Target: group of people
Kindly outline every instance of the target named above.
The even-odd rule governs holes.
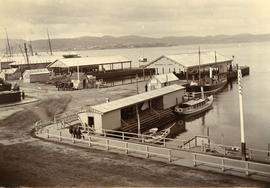
[[[82,135],[81,128],[78,126],[70,126],[69,128],[69,132],[71,135],[72,136],[75,138],[80,139],[85,137],[83,136]]]

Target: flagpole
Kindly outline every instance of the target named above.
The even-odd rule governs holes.
[[[239,99],[240,116],[240,120],[241,136],[241,146],[242,158],[243,160],[247,160],[246,155],[246,146],[244,132],[244,123],[243,110],[242,93],[242,85],[241,81],[242,77],[242,74],[240,69],[238,69],[238,83]]]

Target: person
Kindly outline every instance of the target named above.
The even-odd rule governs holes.
[[[22,92],[22,98],[24,101],[25,98],[25,94],[23,90]]]
[[[77,138],[80,139],[81,139],[81,134],[82,134],[80,129],[81,128],[77,127]]]

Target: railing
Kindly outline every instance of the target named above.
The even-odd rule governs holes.
[[[193,162],[194,167],[198,167],[198,166],[202,165],[220,168],[222,172],[229,171],[235,171],[239,172],[244,173],[247,175],[250,175],[255,174],[261,176],[265,176],[270,178],[270,165],[248,161],[232,159],[228,158],[214,156],[201,154],[195,153],[193,153]]]
[[[101,147],[106,149],[107,150],[115,149],[122,150],[127,154],[131,154],[131,152],[135,154],[141,154],[145,155],[146,159],[154,156],[164,158],[168,160],[170,163],[172,160],[172,154],[171,149],[164,148],[146,145],[144,145],[136,143],[127,142],[122,140],[110,139],[106,137],[101,137],[93,136],[89,135],[83,139],[79,139],[72,137],[73,138],[69,137],[62,136],[62,132],[60,130],[59,135],[49,133],[49,129],[47,129],[47,133],[46,134],[48,139],[50,138],[54,138],[58,139],[59,142],[67,141],[71,141],[73,144],[80,143],[84,144],[88,144],[89,147],[97,146],[101,146]]]

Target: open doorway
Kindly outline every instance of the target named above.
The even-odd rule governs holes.
[[[90,116],[88,116],[88,126],[92,128],[94,128],[94,117]]]

